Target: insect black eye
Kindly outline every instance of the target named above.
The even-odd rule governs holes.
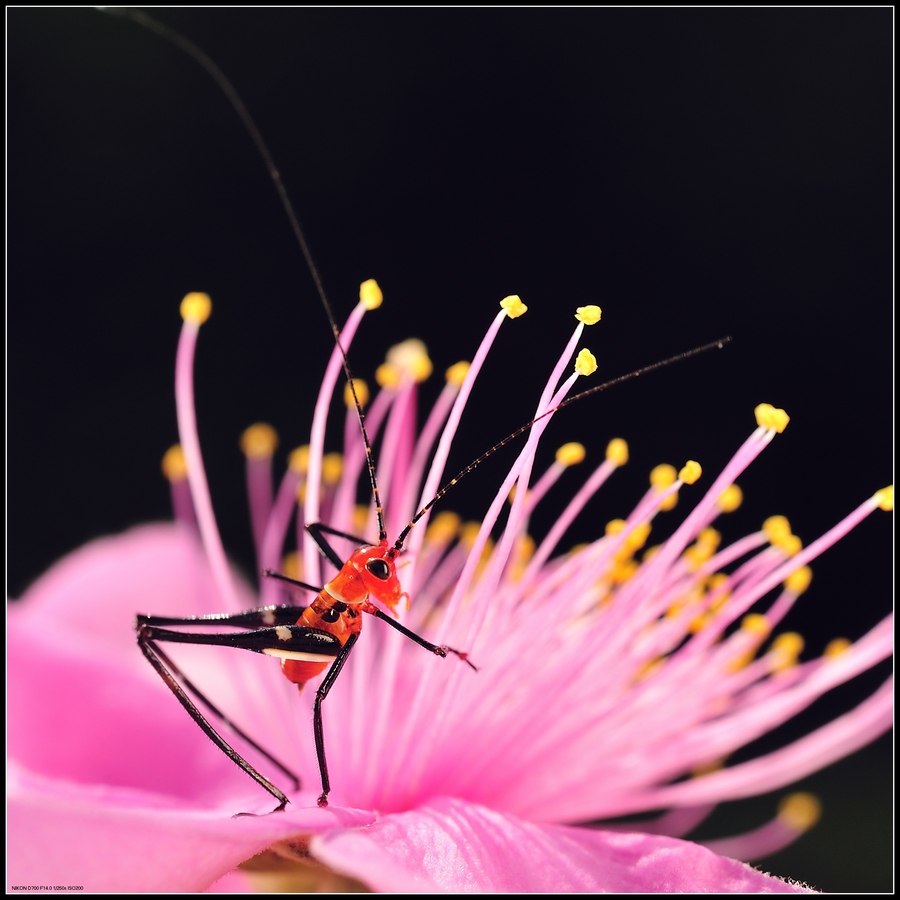
[[[387,580],[390,575],[390,569],[385,560],[378,558],[367,561],[366,566],[367,569],[372,575],[381,580]]]

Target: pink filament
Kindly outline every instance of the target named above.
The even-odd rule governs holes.
[[[231,578],[229,568],[214,514],[197,431],[194,399],[193,364],[199,328],[197,324],[185,320],[181,330],[176,359],[175,386],[177,419],[180,439],[186,462],[187,472],[202,542],[218,591],[228,609],[236,611],[240,608]]]

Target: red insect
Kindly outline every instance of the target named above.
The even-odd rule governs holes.
[[[277,812],[289,802],[285,794],[254,768],[220,736],[187,695],[190,691],[203,705],[294,781],[295,789],[300,788],[298,777],[225,717],[176,667],[156,643],[162,641],[235,647],[281,658],[283,674],[302,689],[306,682],[328,670],[316,694],[314,710],[314,733],[322,786],[318,806],[327,806],[330,784],[326,762],[321,707],[360,634],[363,612],[379,618],[425,649],[443,658],[450,652],[474,667],[465,654],[450,647],[434,645],[400,624],[371,603],[370,595],[392,610],[407,596],[401,589],[394,562],[402,549],[401,540],[389,546],[379,509],[379,544],[359,547],[344,564],[324,537],[324,532],[365,544],[363,540],[317,523],[306,528],[326,557],[339,569],[337,576],[320,589],[269,570],[264,573],[297,587],[318,592],[310,606],[269,606],[232,615],[224,614],[179,618],[137,615],[138,646],[194,720],[233,761],[278,800]],[[191,633],[161,628],[166,625],[195,626],[203,623],[253,629],[239,634]]]

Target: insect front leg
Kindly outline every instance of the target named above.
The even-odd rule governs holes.
[[[477,667],[468,659],[468,654],[445,645],[435,645],[399,623],[376,608],[372,614],[386,623],[409,639],[438,656],[445,657],[449,653],[453,654],[470,666],[473,670],[477,671]]]

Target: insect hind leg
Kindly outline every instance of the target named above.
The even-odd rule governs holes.
[[[188,695],[188,691],[215,716],[293,781],[295,789],[300,790],[300,781],[298,776],[259,745],[217,708],[178,668],[148,634],[149,627],[139,623],[137,642],[147,659],[194,721],[223,753],[278,801],[278,805],[271,812],[281,812],[289,801],[286,795],[257,770],[224,739],[204,716]],[[238,813],[237,816],[256,815],[252,813]]]
[[[138,630],[143,626],[157,627],[167,625],[175,625],[187,627],[201,625],[216,625],[258,630],[279,625],[293,625],[307,607],[291,605],[271,605],[237,613],[221,613],[184,617],[169,617],[154,615],[137,614],[134,625]],[[316,591],[321,590],[267,570],[266,573],[301,587]]]

